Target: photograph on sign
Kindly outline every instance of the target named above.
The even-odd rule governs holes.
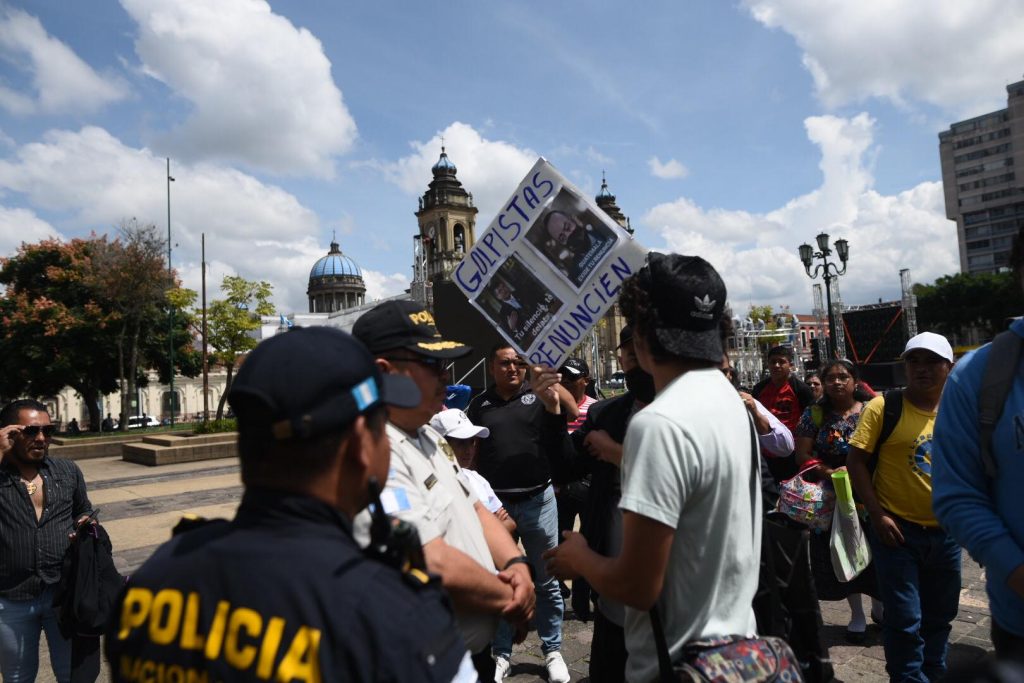
[[[516,255],[512,253],[498,269],[476,299],[476,303],[518,347],[527,349],[564,303],[520,261]]]
[[[550,265],[578,291],[616,244],[617,238],[612,229],[591,210],[582,199],[564,186],[551,201],[526,233],[526,239]]]

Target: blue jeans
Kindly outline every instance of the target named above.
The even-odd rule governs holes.
[[[32,683],[36,678],[39,662],[39,639],[41,631],[45,631],[50,654],[51,666],[59,683],[69,683],[71,673],[71,642],[61,635],[57,621],[57,610],[52,606],[55,590],[55,586],[49,586],[38,598],[22,601],[13,601],[0,598],[0,672],[4,683]]]
[[[961,549],[942,528],[927,528],[897,519],[905,541],[902,546],[894,548],[884,544],[871,528],[869,535],[880,593],[884,608],[883,641],[886,658],[886,669],[892,682],[930,683],[945,675],[947,646],[952,620],[957,616],[961,586]]]
[[[515,502],[503,502],[504,508],[515,521],[523,546],[535,572],[536,607],[535,620],[544,654],[560,650],[562,638],[562,625],[564,606],[558,582],[554,577],[547,575],[542,553],[558,545],[558,514],[553,488],[549,485],[542,491],[529,498]],[[507,622],[501,621],[495,637],[493,649],[497,656],[510,658],[512,649],[513,629]]]

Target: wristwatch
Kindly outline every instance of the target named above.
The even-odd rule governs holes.
[[[531,580],[536,580],[535,571],[529,559],[526,555],[521,555],[510,559],[502,569],[506,570],[513,565],[518,564],[524,564],[528,569]]]

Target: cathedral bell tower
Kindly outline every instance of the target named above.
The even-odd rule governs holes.
[[[475,218],[478,210],[473,204],[472,194],[466,191],[456,176],[456,166],[448,157],[442,144],[441,156],[432,168],[433,178],[421,199],[416,214],[419,230],[414,237],[414,273],[411,292],[414,299],[431,309],[433,303],[432,290],[434,283],[450,281],[453,269],[475,242]]]

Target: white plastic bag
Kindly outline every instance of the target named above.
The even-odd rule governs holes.
[[[842,471],[832,474],[836,497],[830,541],[831,558],[833,569],[839,582],[850,582],[866,569],[871,560],[871,552],[867,537],[858,517],[847,472]]]

